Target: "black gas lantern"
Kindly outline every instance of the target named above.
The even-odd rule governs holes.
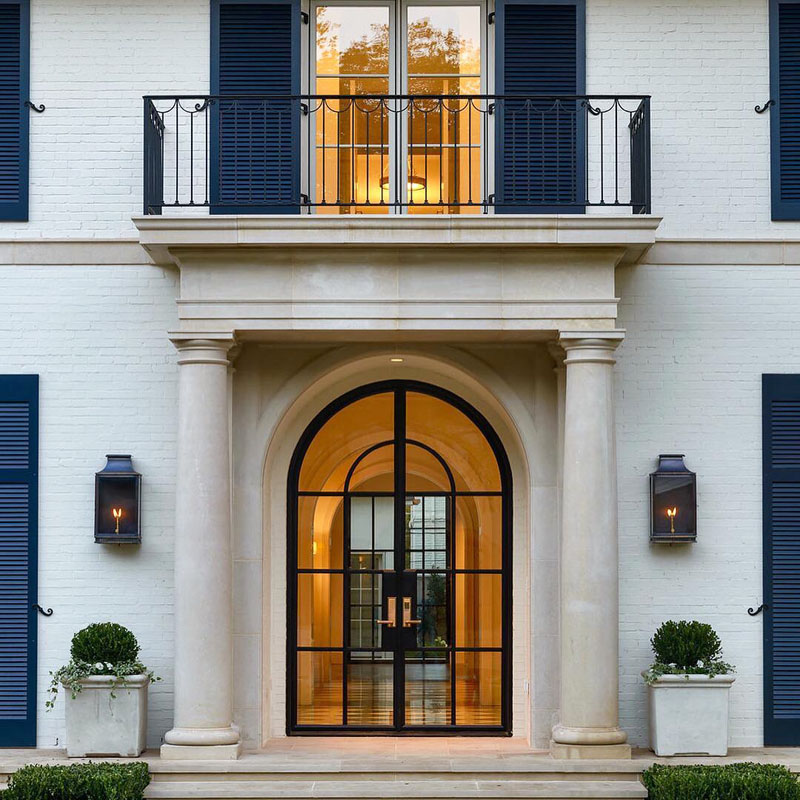
[[[651,514],[651,532],[650,541],[658,543],[676,543],[695,542],[697,536],[696,513],[696,474],[688,470],[684,463],[684,456],[679,454],[661,454],[656,472],[650,474]]]
[[[95,488],[95,543],[135,544],[141,542],[140,518],[141,502],[141,475],[133,469],[131,455],[109,454],[104,469],[96,473]]]

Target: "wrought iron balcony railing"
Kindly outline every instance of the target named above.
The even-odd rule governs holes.
[[[214,213],[515,213],[582,213],[593,206],[643,213],[650,213],[650,125],[648,96],[528,96],[461,95],[154,96],[144,98],[144,211],[147,215],[188,208]]]

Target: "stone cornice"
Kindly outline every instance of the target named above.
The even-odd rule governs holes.
[[[637,215],[605,217],[590,215],[463,215],[329,216],[321,215],[241,216],[233,215],[207,217],[142,216],[132,218],[140,233],[140,242],[157,263],[176,263],[181,251],[199,248],[208,249],[292,247],[305,248],[325,247],[414,248],[459,247],[514,248],[598,248],[617,251],[618,263],[635,263],[653,243],[660,217]]]

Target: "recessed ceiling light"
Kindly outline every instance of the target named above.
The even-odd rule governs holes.
[[[391,357],[390,360],[391,363],[403,363],[404,361],[405,360],[401,357]]]

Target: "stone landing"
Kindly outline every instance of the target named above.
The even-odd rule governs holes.
[[[465,800],[469,798],[506,798],[546,800],[581,798],[588,800],[632,800],[647,797],[639,778],[643,770],[657,761],[661,763],[726,763],[748,761],[783,764],[800,773],[800,749],[782,748],[731,750],[727,759],[695,758],[657,759],[651,753],[636,750],[630,760],[562,760],[552,758],[547,752],[530,750],[522,740],[459,737],[413,739],[391,738],[326,738],[297,737],[270,741],[262,752],[247,752],[237,761],[199,761],[161,760],[155,750],[144,755],[153,779],[145,795],[150,800],[264,800],[269,797],[290,800],[350,798],[354,800]],[[69,763],[63,750],[0,750],[0,789],[9,775],[26,763]]]

